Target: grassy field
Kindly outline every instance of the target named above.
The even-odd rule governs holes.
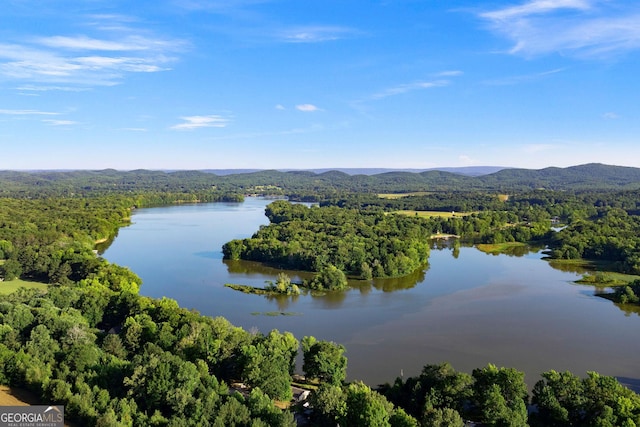
[[[5,295],[13,292],[18,289],[22,287],[29,288],[35,288],[39,289],[46,290],[48,285],[43,283],[18,279],[10,281],[4,281],[0,282],[0,293]]]
[[[411,192],[407,193],[379,193],[378,196],[379,198],[388,199],[399,199],[404,197],[413,196],[421,196],[430,194],[432,193],[426,192]]]
[[[492,244],[476,244],[477,249],[483,252],[493,254],[509,253],[515,248],[521,248],[527,246],[525,243],[517,242],[504,242],[506,243]]]
[[[12,389],[4,385],[0,385],[0,406],[25,406],[36,403],[35,396],[27,392],[20,390],[16,389]]]
[[[46,405],[49,403],[45,403],[38,399],[36,395],[28,391],[16,388],[11,388],[0,384],[0,406],[18,406],[41,405]],[[67,427],[78,427],[77,424],[65,421],[64,426]],[[22,424],[15,424],[18,425],[24,425]],[[29,424],[23,424],[26,425],[31,425]]]
[[[394,212],[396,213],[409,216],[428,217],[444,217],[446,218],[468,216],[472,213],[458,212],[454,212],[432,211],[424,211],[404,210]]]
[[[598,286],[604,286],[608,287],[613,286],[624,286],[635,280],[640,279],[640,276],[613,272],[597,272],[584,274],[582,278],[576,281],[576,283]]]
[[[635,280],[640,280],[640,276],[615,272],[615,264],[607,261],[593,261],[581,259],[574,259],[570,260],[560,259],[549,259],[548,261],[552,267],[561,270],[575,272],[584,275],[581,279],[577,280],[576,283],[605,287],[619,286],[626,285]]]

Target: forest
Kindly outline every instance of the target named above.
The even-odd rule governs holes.
[[[318,272],[329,266],[336,267],[350,277],[364,279],[408,275],[428,262],[428,241],[430,236],[442,234],[458,236],[465,242],[495,244],[516,242],[546,244],[549,248],[548,256],[556,259],[606,261],[609,270],[640,275],[640,218],[637,214],[637,192],[633,191],[607,194],[593,193],[569,195],[556,192],[539,190],[511,196],[502,202],[498,195],[455,193],[440,193],[436,195],[414,195],[392,200],[359,194],[327,199],[312,207],[281,201],[274,202],[265,210],[271,224],[255,232],[251,238],[230,241],[222,248],[225,258],[258,261],[284,268]],[[393,214],[408,209],[415,211],[454,211],[452,216],[410,216]],[[552,223],[563,224],[562,229],[553,232]]]
[[[230,242],[223,247],[225,257],[250,259],[319,273],[314,286],[331,290],[332,278],[341,274],[360,279],[406,275],[428,263],[430,235],[444,232],[475,243],[532,242],[548,245],[550,258],[599,261],[613,271],[640,274],[639,176],[633,168],[603,167],[612,173],[595,178],[590,172],[603,170],[600,164],[566,170],[502,171],[482,178],[443,173],[390,173],[372,177],[328,172],[323,174],[267,172],[219,177],[202,172],[103,171],[89,172],[0,172],[0,288],[15,279],[49,283],[46,291],[26,288],[0,296],[0,383],[34,392],[43,402],[63,404],[68,418],[82,425],[113,426],[267,426],[294,426],[304,418],[312,425],[387,426],[462,426],[466,420],[493,426],[627,426],[640,425],[640,396],[613,379],[596,373],[544,372],[530,390],[518,369],[486,365],[469,373],[457,372],[449,364],[425,365],[419,376],[396,379],[375,388],[358,381],[346,382],[347,360],[343,345],[275,330],[265,333],[246,331],[221,318],[208,317],[181,307],[170,298],[155,299],[139,295],[141,281],[135,272],[107,262],[97,254],[96,246],[115,237],[137,207],[240,199],[249,194],[275,195],[316,202],[312,207],[280,200],[270,204],[265,213],[271,222],[249,238]],[[622,304],[639,304],[640,285],[632,280],[609,297]],[[311,412],[293,402],[292,384],[310,389]],[[402,211],[459,213],[447,216],[406,215]],[[397,194],[393,199],[378,195],[386,192]],[[301,354],[302,366],[296,366],[296,355]],[[300,371],[306,380],[295,379]]]

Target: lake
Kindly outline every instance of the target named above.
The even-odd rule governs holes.
[[[269,223],[263,211],[270,200],[248,197],[244,203],[217,203],[175,206],[135,210],[130,226],[123,228],[103,256],[111,262],[128,267],[143,279],[141,294],[153,297],[167,296],[178,301],[180,305],[210,316],[221,316],[246,329],[291,331],[300,339],[306,335],[343,344],[347,348],[348,378],[362,380],[373,386],[394,380],[397,376],[416,376],[424,365],[448,361],[458,370],[467,372],[491,363],[525,371],[527,384],[532,387],[542,372],[552,369],[559,371],[569,370],[582,377],[589,370],[619,377],[624,383],[637,384],[640,377],[640,317],[637,313],[626,313],[609,301],[594,295],[594,288],[573,283],[581,275],[553,269],[537,250],[520,256],[488,255],[472,247],[432,249],[428,268],[405,278],[366,282],[354,281],[350,291],[326,295],[273,298],[245,294],[223,287],[227,282],[261,287],[269,280],[274,281],[279,271],[250,262],[227,262],[222,259],[221,246],[230,239],[249,237],[260,225]],[[287,271],[295,282],[307,276],[303,273]]]

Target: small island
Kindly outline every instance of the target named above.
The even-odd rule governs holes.
[[[345,274],[334,266],[329,265],[316,274],[312,280],[296,284],[292,282],[290,277],[284,273],[279,273],[275,282],[268,281],[264,288],[260,288],[247,285],[235,284],[225,284],[225,286],[234,290],[250,294],[273,296],[282,295],[292,296],[310,292],[315,295],[324,293],[326,291],[340,291],[348,289],[348,282]]]

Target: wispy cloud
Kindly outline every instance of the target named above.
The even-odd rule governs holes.
[[[247,7],[272,1],[273,0],[174,0],[174,4],[181,8],[194,11],[206,11],[214,13],[226,13]]]
[[[69,126],[78,124],[78,122],[69,120],[62,120],[46,119],[41,121],[52,126]]]
[[[140,37],[129,36],[123,40],[114,41],[110,40],[104,40],[92,38],[85,36],[77,36],[73,37],[63,36],[54,36],[50,37],[43,37],[34,39],[35,43],[44,46],[55,48],[59,48],[84,51],[84,50],[103,51],[124,51],[145,50],[149,49],[149,44],[156,44],[154,40],[145,39]]]
[[[303,112],[313,112],[321,110],[316,106],[312,104],[300,104],[295,106],[296,109]]]
[[[20,86],[15,89],[27,92],[36,92],[57,91],[78,92],[90,90],[87,88],[76,87],[66,86],[52,86],[44,85],[46,86],[30,85],[23,85],[25,86]]]
[[[503,86],[512,85],[534,81],[539,80],[545,77],[566,71],[564,67],[550,70],[537,73],[522,75],[505,77],[504,78],[488,80],[483,83],[487,85],[498,86]]]
[[[614,120],[619,118],[619,116],[617,113],[613,112],[607,112],[602,115],[603,118],[611,120]]]
[[[587,0],[533,0],[517,6],[513,6],[489,12],[482,13],[482,17],[497,21],[501,21],[534,15],[546,13],[561,9],[571,9],[586,10],[591,8],[591,1]]]
[[[435,74],[436,76],[441,77],[451,77],[460,76],[464,74],[464,72],[460,70],[450,70],[446,71],[443,71]]]
[[[183,122],[170,127],[170,129],[177,130],[192,130],[200,128],[205,128],[209,127],[222,128],[226,127],[230,121],[229,118],[218,115],[208,115],[204,116],[191,116],[181,117]]]
[[[414,91],[446,86],[451,83],[447,80],[438,80],[434,81],[421,81],[405,84],[403,84],[388,88],[380,92],[374,94],[370,96],[370,99],[377,100],[389,97],[403,94]]]
[[[558,52],[586,58],[599,58],[613,56],[630,51],[640,49],[640,8],[636,2],[623,3],[604,0],[532,0],[519,5],[481,13],[479,16],[489,22],[493,30],[511,40],[513,44],[507,53],[534,56]]]
[[[9,115],[58,115],[61,113],[54,112],[50,112],[35,110],[16,110],[4,109],[0,109],[0,114]]]
[[[298,27],[294,27],[281,30],[276,33],[276,38],[283,41],[293,43],[314,43],[323,42],[341,39],[356,33],[356,31],[350,28],[337,26],[302,26]]]
[[[98,31],[97,35],[54,35],[46,37],[23,37],[19,43],[0,43],[0,75],[8,79],[28,82],[24,87],[30,90],[45,90],[40,88],[50,86],[47,90],[62,90],[74,86],[100,86],[117,84],[129,73],[148,73],[169,70],[168,65],[177,59],[173,56],[184,49],[186,45],[184,41],[151,36],[146,32],[124,25],[122,17],[94,16],[91,24],[85,25],[92,31]],[[110,25],[109,18],[117,21]]]

